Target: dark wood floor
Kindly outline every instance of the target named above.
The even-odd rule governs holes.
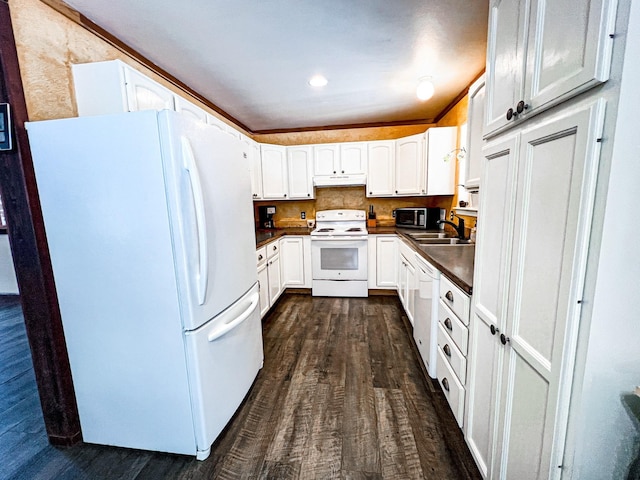
[[[286,293],[264,322],[265,364],[246,400],[229,426],[213,447],[211,456],[203,463],[188,457],[84,444],[65,449],[49,446],[45,434],[19,305],[15,298],[0,296],[0,478],[23,479],[329,479],[475,479],[480,478],[439,386],[425,379],[410,338],[407,322],[396,297],[372,297],[365,299],[316,298]]]

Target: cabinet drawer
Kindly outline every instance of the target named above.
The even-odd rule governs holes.
[[[464,427],[463,426],[464,406],[465,392],[464,388],[453,372],[443,352],[438,347],[437,368],[437,376],[440,386],[441,386],[460,428]]]
[[[465,325],[469,325],[470,300],[469,296],[462,291],[449,280],[445,276],[441,276],[440,285],[440,296],[442,300],[458,317]]]
[[[444,330],[451,338],[462,353],[463,355],[467,356],[468,334],[468,329],[449,308],[440,299],[438,311],[438,319]]]
[[[280,250],[279,241],[275,240],[265,246],[266,249],[267,259],[270,259],[279,253]]]
[[[267,253],[266,246],[265,246],[258,248],[256,251],[256,258],[257,266],[259,267],[262,265],[266,263],[267,257]]]
[[[462,385],[466,385],[466,358],[455,344],[449,335],[446,333],[443,324],[438,324],[438,347],[444,354],[446,360],[453,370]]]

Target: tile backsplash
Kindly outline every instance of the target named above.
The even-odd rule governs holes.
[[[307,219],[314,219],[316,211],[336,209],[348,209],[369,210],[369,206],[373,204],[378,226],[391,226],[395,224],[395,220],[392,215],[392,211],[397,208],[418,206],[423,207],[436,207],[450,209],[452,200],[452,196],[406,197],[380,198],[367,198],[364,186],[359,187],[343,187],[315,188],[316,199],[312,200],[264,201],[254,202],[254,214],[257,222],[257,207],[263,205],[276,205],[275,224],[277,228],[300,227],[308,226],[306,220],[301,218],[301,212],[305,212]]]

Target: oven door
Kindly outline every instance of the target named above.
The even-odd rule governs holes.
[[[367,280],[367,249],[368,239],[349,239],[345,238],[319,239],[314,238],[311,242],[312,264],[312,276],[314,280]]]

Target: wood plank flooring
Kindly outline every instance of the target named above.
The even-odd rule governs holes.
[[[312,479],[481,479],[438,384],[425,378],[411,339],[410,328],[396,297],[371,297],[367,299],[320,298],[286,293],[264,321],[265,364],[247,398],[228,427],[214,445],[210,457],[201,463],[190,457],[84,444],[68,448],[54,447],[48,444],[41,415],[19,303],[13,297],[0,297],[0,478],[5,479]]]

